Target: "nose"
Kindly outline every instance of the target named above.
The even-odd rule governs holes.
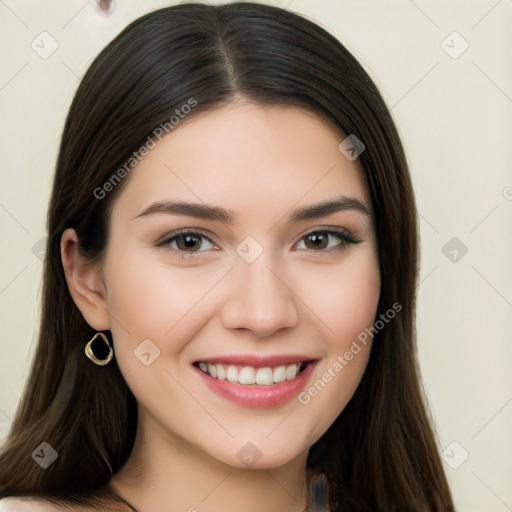
[[[299,316],[297,305],[297,298],[293,292],[293,288],[287,281],[288,273],[279,270],[270,257],[266,257],[266,250],[254,262],[248,263],[242,259],[238,259],[229,277],[229,297],[222,310],[222,323],[226,329],[245,329],[249,330],[258,337],[266,337],[281,329],[293,327],[298,324]]]

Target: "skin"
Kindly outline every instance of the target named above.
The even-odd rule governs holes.
[[[182,122],[140,162],[114,203],[105,259],[96,265],[84,262],[77,249],[75,231],[68,228],[61,238],[62,259],[70,292],[88,323],[98,331],[111,329],[117,363],[140,408],[136,443],[127,464],[112,478],[111,487],[140,511],[172,511],[222,512],[301,511],[307,506],[306,463],[309,448],[323,435],[352,397],[367,364],[371,340],[353,358],[307,405],[295,399],[283,406],[262,410],[239,406],[211,392],[191,365],[194,361],[220,355],[244,353],[279,354],[299,353],[320,359],[305,389],[322,377],[349,348],[359,333],[373,325],[380,292],[380,278],[374,225],[369,217],[355,210],[339,211],[320,218],[286,224],[291,211],[343,195],[359,199],[372,209],[358,161],[349,161],[337,148],[345,136],[315,116],[295,108],[273,107],[265,108],[246,102],[236,102]],[[234,224],[160,212],[136,217],[153,202],[171,199],[216,205],[238,212],[238,219]],[[192,250],[180,239],[161,247],[154,246],[161,237],[183,227],[211,236],[213,243],[200,237]],[[343,230],[362,242],[346,245],[334,234],[318,247],[306,235],[324,226]],[[237,245],[250,235],[263,247],[263,254],[249,264],[236,253]],[[149,366],[143,365],[133,352],[147,338],[161,351]],[[236,454],[250,441],[262,455],[250,469]],[[179,258],[178,250],[191,254],[190,259]]]

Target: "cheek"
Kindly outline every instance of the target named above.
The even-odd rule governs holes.
[[[305,389],[299,396],[299,401],[313,417],[319,418],[313,437],[320,437],[342,411],[353,395],[366,368],[371,348],[372,336],[368,335],[369,329],[374,325],[380,294],[380,274],[377,260],[374,254],[360,252],[349,264],[340,266],[337,272],[326,269],[323,286],[318,285],[308,293],[309,304],[321,320],[316,324],[322,326],[325,356],[315,370],[310,387]]]
[[[323,331],[330,350],[337,347],[341,350],[362,331],[369,326],[373,325],[380,295],[380,273],[377,259],[372,251],[360,251],[351,254],[337,266],[327,265],[323,267],[307,269],[301,274],[302,289],[301,296],[306,304],[315,314],[323,325]]]
[[[206,315],[203,310],[207,302],[206,297],[225,272],[225,268],[213,268],[209,271],[200,271],[196,268],[168,264],[164,263],[164,258],[149,258],[147,252],[125,247],[112,254],[111,260],[106,263],[105,271],[108,276],[107,287],[107,301],[114,338],[118,341],[118,351],[133,351],[144,339],[151,339],[162,353],[172,347],[172,351],[179,351],[181,347],[180,340],[192,337],[195,330],[200,329]],[[174,340],[170,346],[169,340]]]

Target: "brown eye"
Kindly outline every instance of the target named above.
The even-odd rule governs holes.
[[[304,240],[307,249],[318,252],[328,252],[332,250],[338,249],[351,244],[355,244],[361,242],[361,240],[357,240],[343,231],[335,230],[328,230],[323,229],[319,230],[313,231],[303,237],[301,241]],[[330,241],[336,238],[342,242],[329,246]]]
[[[329,235],[328,235],[324,233],[311,233],[305,237],[305,240],[309,240],[311,242],[312,246],[307,248],[318,249],[323,249],[327,246],[329,239]],[[307,242],[306,245],[307,247]]]
[[[167,247],[174,252],[181,256],[185,256],[188,254],[201,253],[213,248],[214,249],[217,247],[210,238],[203,234],[198,232],[182,231],[171,233],[154,244],[159,247]],[[207,247],[209,243],[211,247]]]
[[[185,250],[192,249],[194,253],[200,248],[202,236],[197,236],[189,234],[185,234],[183,235],[178,235],[173,239],[176,240],[176,244],[179,250]]]

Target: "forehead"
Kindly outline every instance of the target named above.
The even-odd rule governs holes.
[[[238,103],[224,106],[184,120],[156,145],[132,171],[114,209],[135,216],[152,202],[176,199],[220,205],[234,213],[235,221],[245,213],[261,217],[266,211],[270,215],[298,203],[309,203],[342,195],[359,198],[370,205],[362,173],[357,161],[349,161],[337,148],[346,136],[319,117],[294,107],[259,107],[255,105]]]

